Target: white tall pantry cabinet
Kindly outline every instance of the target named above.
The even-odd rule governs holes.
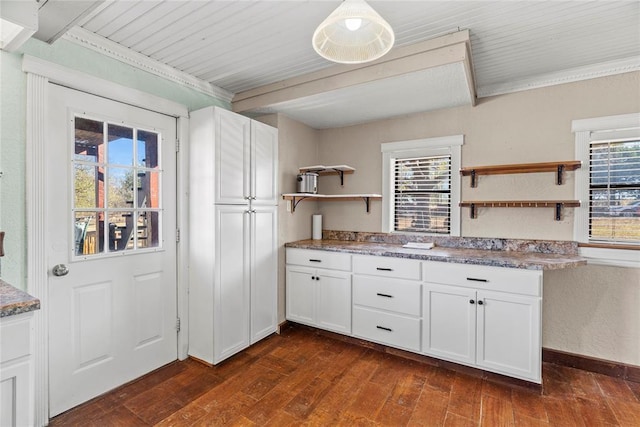
[[[216,364],[276,331],[277,325],[277,185],[278,139],[277,129],[226,110],[215,107],[209,107],[190,113],[190,220],[189,355],[212,364]]]

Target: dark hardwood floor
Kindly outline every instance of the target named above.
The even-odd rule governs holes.
[[[191,360],[174,363],[52,419],[51,426],[254,426],[452,426],[640,426],[640,384],[580,370],[545,363],[543,367],[543,391],[505,385],[362,347],[317,334],[308,329],[295,327],[267,339],[213,368]]]

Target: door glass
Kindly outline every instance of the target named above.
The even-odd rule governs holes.
[[[152,131],[76,116],[75,123],[74,154],[72,161],[74,193],[72,213],[76,258],[124,251],[134,253],[139,250],[161,247],[160,225],[161,211],[161,175],[159,152],[160,135]]]

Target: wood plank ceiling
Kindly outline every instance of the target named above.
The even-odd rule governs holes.
[[[396,48],[416,43],[461,29],[470,29],[473,60],[477,95],[481,97],[586,78],[640,69],[640,1],[375,1],[370,3],[391,24],[396,34]],[[310,41],[315,27],[341,2],[337,0],[313,1],[143,1],[115,0],[105,2],[78,23],[84,29],[233,93],[238,93],[334,66],[313,52]]]

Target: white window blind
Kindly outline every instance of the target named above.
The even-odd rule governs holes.
[[[394,227],[396,231],[433,233],[438,234],[450,234],[451,200],[451,155],[395,159],[394,172]]]
[[[635,244],[640,243],[640,140],[635,139],[624,141],[592,141],[589,150],[589,240],[593,242],[620,243],[626,243]]]

